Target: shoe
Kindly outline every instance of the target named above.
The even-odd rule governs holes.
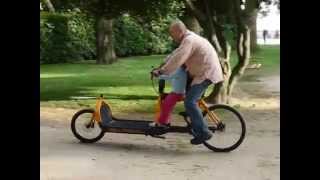
[[[98,123],[102,131],[106,131],[107,130],[107,126],[104,126],[101,122],[99,123]]]
[[[170,127],[170,123],[166,124],[159,124],[155,122],[153,122],[148,125],[151,127],[159,127],[166,128]]]
[[[212,134],[210,134],[212,133],[208,134],[205,136],[200,137],[196,137],[192,139],[191,139],[190,143],[194,145],[198,145],[203,143],[208,140],[212,138]]]

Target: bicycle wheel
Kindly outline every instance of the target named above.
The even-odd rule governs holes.
[[[78,111],[73,117],[71,123],[71,129],[75,137],[84,143],[93,143],[101,139],[104,135],[104,133],[97,122],[95,121],[92,122],[91,119],[93,115],[94,111],[93,109],[85,109]]]
[[[229,106],[221,104],[217,104],[209,107],[210,112],[212,112],[221,120],[221,124],[218,125],[212,122],[208,117],[207,112],[203,112],[204,119],[208,124],[209,129],[213,132],[213,137],[209,140],[203,143],[206,147],[213,151],[218,152],[228,152],[233,150],[237,148],[243,141],[245,137],[246,129],[245,121],[239,112],[233,108]]]

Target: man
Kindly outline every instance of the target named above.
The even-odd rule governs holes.
[[[263,30],[263,34],[264,44],[266,44],[266,40],[268,35],[268,31],[267,30]]]
[[[170,74],[182,65],[184,64],[188,72],[192,79],[191,85],[186,95],[184,104],[187,112],[191,119],[192,123],[191,123],[194,134],[195,137],[191,140],[191,144],[198,145],[196,144],[201,144],[205,141],[209,140],[212,136],[204,119],[201,111],[197,104],[198,101],[210,84],[214,84],[223,81],[223,75],[219,59],[215,50],[211,44],[204,38],[188,30],[181,21],[176,21],[171,24],[169,30],[170,35],[175,42],[179,44],[178,48],[174,50],[167,60],[166,63],[153,71],[154,75]]]

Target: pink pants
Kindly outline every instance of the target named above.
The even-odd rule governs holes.
[[[171,93],[169,94],[168,94],[162,102],[160,115],[158,121],[161,124],[166,124],[170,123],[170,120],[169,120],[171,112],[172,112],[177,102],[183,100],[184,95],[183,94]]]

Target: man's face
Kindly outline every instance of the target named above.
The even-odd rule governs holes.
[[[169,33],[172,38],[175,42],[179,44],[181,41],[182,35],[183,35],[181,31],[176,27],[172,27],[169,29]]]

